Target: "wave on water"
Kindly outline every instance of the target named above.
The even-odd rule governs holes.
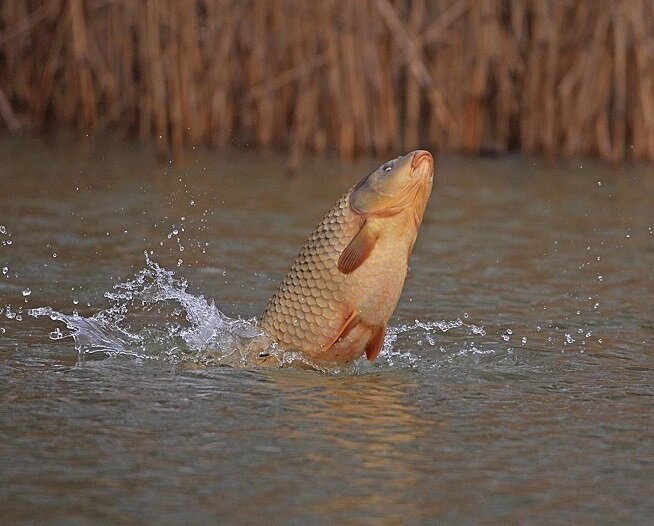
[[[56,329],[49,334],[52,340],[72,338],[81,358],[89,354],[100,353],[112,356],[127,356],[142,360],[164,360],[171,363],[201,366],[226,365],[234,367],[283,366],[290,364],[319,369],[329,372],[356,371],[367,366],[363,364],[326,369],[323,364],[316,364],[300,353],[285,351],[274,342],[258,327],[256,319],[231,318],[220,311],[213,300],[188,292],[188,281],[175,277],[175,272],[161,267],[146,254],[146,266],[127,281],[114,285],[113,290],[104,294],[111,306],[89,317],[80,316],[76,311],[68,315],[49,307],[32,308],[27,313],[36,318],[46,316],[55,321],[64,323],[67,330]],[[406,332],[418,337],[417,344],[435,345],[434,332],[442,333],[464,326],[471,334],[484,335],[484,329],[458,320],[448,322],[421,322],[389,327],[382,352],[376,363],[414,367],[420,359],[411,352],[397,349],[396,341]]]

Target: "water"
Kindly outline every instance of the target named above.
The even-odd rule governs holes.
[[[373,160],[352,166],[333,161],[310,162],[295,178],[286,173],[283,158],[234,152],[226,155],[194,152],[183,169],[155,163],[149,152],[105,138],[96,145],[4,139],[0,149],[0,345],[0,502],[5,522],[15,524],[181,524],[251,523],[320,524],[649,523],[654,513],[654,344],[654,205],[654,179],[649,168],[625,168],[617,172],[587,162],[548,169],[531,160],[512,158],[497,160],[439,159],[433,194],[411,263],[411,272],[379,360],[324,372],[253,367],[261,347],[275,352],[254,321],[312,228],[341,192],[376,164]]]

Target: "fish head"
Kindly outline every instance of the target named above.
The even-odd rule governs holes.
[[[395,215],[409,209],[419,216],[420,222],[430,195],[433,181],[434,163],[432,155],[427,150],[417,150],[408,154],[388,161],[367,176],[354,188],[350,197],[350,205],[354,211],[365,217],[375,216],[380,217],[386,217]]]

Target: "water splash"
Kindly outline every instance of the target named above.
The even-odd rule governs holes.
[[[271,345],[254,320],[234,319],[227,316],[218,309],[213,301],[187,291],[188,284],[185,280],[176,278],[174,272],[161,267],[146,254],[146,267],[129,280],[115,285],[113,291],[104,293],[111,306],[90,317],[82,317],[75,311],[71,314],[65,314],[48,307],[31,309],[27,312],[34,317],[47,316],[66,325],[68,333],[58,329],[49,334],[52,339],[73,338],[76,348],[81,356],[99,352],[111,355],[121,355],[180,363],[246,365]]]
[[[292,365],[319,370],[333,374],[362,372],[370,367],[364,360],[348,366],[326,366],[312,361],[301,353],[289,352],[270,340],[258,326],[255,319],[230,318],[218,309],[213,300],[189,292],[187,280],[176,277],[175,272],[161,267],[146,254],[146,265],[129,280],[114,285],[113,290],[104,294],[111,306],[89,317],[82,316],[76,311],[68,315],[49,307],[34,308],[27,311],[33,318],[46,317],[64,324],[66,329],[58,327],[48,334],[52,340],[72,339],[81,359],[88,355],[98,353],[111,356],[125,356],[145,360],[161,360],[176,364],[196,366],[227,365],[237,367],[276,366]],[[454,329],[465,329],[470,335],[485,336],[485,329],[458,319],[451,321],[423,322],[417,319],[413,323],[389,327],[380,357],[375,365],[415,367],[421,359],[410,351],[403,350],[396,340],[405,334],[412,342],[411,350],[424,346],[436,346],[438,335]],[[18,314],[7,308],[6,315],[13,318]]]
[[[392,366],[397,362],[403,365],[413,367],[418,366],[419,358],[410,351],[402,351],[397,344],[398,338],[405,333],[409,333],[416,339],[415,346],[422,347],[426,344],[434,348],[437,344],[436,335],[445,333],[453,329],[465,329],[470,335],[485,336],[486,332],[484,328],[470,323],[465,323],[461,318],[451,321],[444,321],[425,322],[415,319],[413,324],[404,324],[397,326],[389,326],[386,335],[380,359],[385,360],[388,365]],[[477,351],[474,345],[469,348],[464,348],[459,351],[464,354]],[[444,352],[442,346],[440,350]]]

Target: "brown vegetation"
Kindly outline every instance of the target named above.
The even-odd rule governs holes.
[[[110,128],[126,129],[144,139],[154,137],[164,150],[179,156],[191,145],[209,144],[221,147],[231,143],[288,149],[295,164],[306,152],[334,151],[347,159],[361,153],[386,154],[421,147],[466,152],[518,149],[552,158],[562,155],[592,155],[611,161],[654,159],[654,3],[649,0],[142,0],[3,0],[0,10],[0,125],[12,130],[66,125],[85,133]]]

